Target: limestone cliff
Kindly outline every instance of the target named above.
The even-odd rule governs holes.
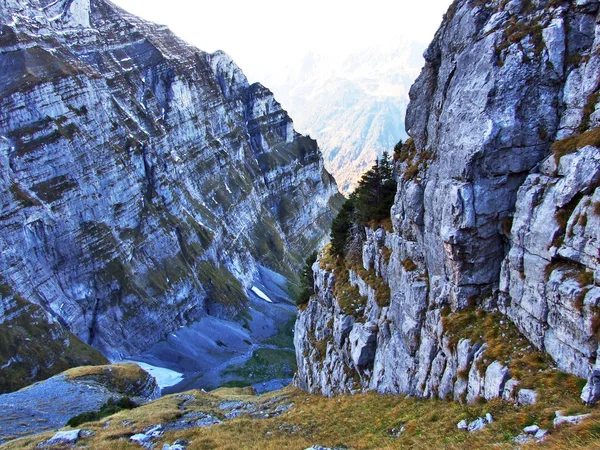
[[[295,132],[292,121],[265,86],[249,83],[240,69],[224,52],[205,53],[182,42],[165,27],[145,22],[104,0],[0,0],[0,248],[0,281],[4,287],[0,301],[0,319],[14,295],[40,306],[50,322],[65,328],[114,359],[145,349],[174,330],[207,314],[234,317],[244,309],[247,291],[262,264],[293,279],[303,257],[323,241],[339,195],[333,178],[326,172],[316,142]],[[1,367],[14,355],[1,354]]]
[[[600,117],[597,107],[600,76],[598,1],[523,0],[481,2],[459,0],[453,3],[426,54],[426,65],[412,88],[406,121],[411,138],[397,155],[398,191],[392,211],[393,232],[367,230],[360,267],[343,268],[323,256],[315,274],[317,294],[300,316],[295,330],[299,370],[297,384],[309,390],[331,394],[359,389],[473,400],[478,397],[517,399],[519,383],[528,384],[518,373],[516,362],[535,346],[543,359],[548,352],[558,369],[586,378],[596,362],[598,342],[598,271],[596,191],[600,174],[597,131]],[[382,282],[390,289],[386,299],[376,298]],[[503,345],[511,335],[512,354]],[[524,402],[531,396],[522,389]]]

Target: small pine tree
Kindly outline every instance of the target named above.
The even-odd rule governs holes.
[[[306,259],[301,272],[300,282],[301,292],[297,301],[297,305],[307,304],[311,296],[315,294],[314,287],[314,282],[313,275],[312,266],[317,259],[317,252],[315,251]]]
[[[393,175],[393,169],[388,152],[383,152],[382,157],[378,159],[373,167],[362,176],[357,189],[356,218],[360,224],[366,224],[371,221],[379,222],[384,219],[389,217],[389,211],[393,203],[396,190],[396,182]]]
[[[337,216],[333,219],[330,237],[331,237],[331,253],[334,255],[344,255],[346,245],[348,241],[350,230],[354,222],[356,195],[354,192],[347,201],[343,204],[341,209]]]
[[[396,161],[400,159],[400,157],[404,143],[401,139],[395,146],[394,148],[394,152],[393,157],[394,161]]]
[[[362,176],[357,188],[350,196],[332,223],[331,234],[331,254],[341,256],[346,254],[348,245],[351,240],[352,229],[356,225],[364,226],[373,221],[378,223],[390,217],[390,210],[394,202],[397,186],[394,176],[393,166],[388,152],[383,152],[382,157],[377,159],[373,167]]]

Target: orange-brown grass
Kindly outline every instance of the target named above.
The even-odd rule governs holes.
[[[367,298],[360,295],[358,287],[352,285],[349,278],[349,269],[351,268],[345,258],[336,255],[332,255],[331,250],[331,243],[321,251],[320,267],[324,270],[328,270],[333,272],[335,276],[335,283],[333,287],[333,293],[338,302],[339,306],[343,310],[345,314],[353,315],[360,319],[360,315],[357,315],[356,310],[366,305]]]
[[[552,145],[552,149],[556,161],[558,162],[562,156],[576,152],[577,150],[589,145],[600,147],[600,128],[596,128],[586,132],[557,141]]]
[[[375,269],[365,270],[361,264],[358,264],[351,267],[365,283],[367,283],[375,292],[375,301],[379,307],[384,307],[389,306],[391,298],[391,292],[389,286],[382,277],[377,276]]]
[[[393,251],[389,248],[385,246],[382,246],[381,249],[382,257],[384,258],[385,262],[389,264]]]
[[[405,258],[401,263],[403,267],[407,272],[411,272],[417,270],[418,267],[411,258]]]
[[[520,381],[522,388],[532,388],[537,390],[542,401],[553,408],[560,404],[564,395],[577,400],[585,381],[579,378],[556,370],[548,355],[537,350],[526,338],[521,335],[514,325],[502,315],[471,307],[442,317],[445,331],[450,338],[451,345],[455,346],[461,338],[470,339],[472,343],[479,342],[488,344],[487,349],[478,368],[483,374],[489,364],[497,360],[508,367],[512,376]],[[548,413],[552,418],[553,410]]]

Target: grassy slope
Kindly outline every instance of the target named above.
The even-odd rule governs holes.
[[[574,386],[558,387],[550,397],[543,393],[537,405],[517,407],[499,400],[471,405],[371,393],[333,398],[310,395],[291,387],[261,396],[248,395],[244,390],[222,389],[206,394],[199,391],[190,391],[196,398],[181,410],[184,400],[176,395],[171,395],[134,410],[124,411],[95,423],[86,424],[81,428],[93,431],[95,435],[84,438],[79,443],[95,449],[139,449],[137,445],[129,442],[127,438],[148,426],[171,421],[190,411],[201,411],[224,418],[218,404],[225,400],[239,400],[264,404],[274,401],[278,404],[295,403],[290,410],[278,417],[263,419],[240,417],[212,427],[169,432],[159,438],[157,449],[180,438],[192,442],[188,449],[303,449],[315,444],[362,449],[373,448],[405,448],[438,449],[488,448],[495,443],[494,448],[514,448],[512,438],[520,433],[523,427],[534,423],[550,429],[554,411],[559,409],[569,413],[592,412],[592,418],[578,426],[567,426],[554,431],[541,447],[553,449],[572,448],[600,448],[600,409],[582,407],[577,399],[579,392]],[[492,414],[495,421],[482,431],[472,434],[456,429],[457,422],[462,419],[472,420],[488,412]],[[2,449],[19,449],[30,448],[50,437],[52,432],[6,444]],[[394,437],[390,430],[404,426],[405,430],[399,437]],[[134,425],[123,424],[126,419]]]

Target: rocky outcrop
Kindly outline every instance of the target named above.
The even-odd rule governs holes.
[[[345,318],[338,305],[345,301],[326,266],[315,274],[317,295],[300,314],[295,337],[306,336],[311,344],[300,344],[298,384],[306,389],[330,394],[358,389],[472,400],[480,396],[488,399],[501,396],[518,402],[518,381],[511,379],[510,358],[499,358],[498,345],[487,345],[483,332],[463,340],[453,325],[469,318],[469,312],[494,315],[493,328],[514,324],[531,343],[552,357],[560,369],[586,378],[595,362],[598,343],[595,320],[598,251],[596,247],[597,224],[592,212],[598,172],[596,132],[582,133],[599,126],[596,106],[600,81],[599,58],[596,53],[598,2],[535,1],[479,2],[456,0],[451,6],[432,44],[425,54],[426,66],[413,86],[406,121],[411,139],[397,154],[398,192],[391,212],[394,231],[378,242],[368,237],[363,244],[363,266],[375,268],[391,290],[389,304],[379,308],[368,299],[364,311],[356,312],[350,334],[363,323],[373,324],[378,340],[368,366],[356,366],[350,343],[328,342],[325,354],[314,350]],[[550,156],[552,142],[580,134],[579,144],[593,143],[589,146],[572,144],[564,156],[565,140],[554,145],[556,155]],[[530,343],[521,342],[524,353]],[[343,384],[333,384],[343,375]]]
[[[0,433],[0,444],[19,436],[37,434],[64,427],[70,419],[81,414],[97,411],[108,402],[114,403],[125,396],[138,405],[160,398],[160,390],[153,377],[134,364],[119,364],[117,365],[76,368],[15,392],[0,395],[0,405],[4,411]],[[74,431],[55,435],[53,445],[66,444],[67,437],[78,438],[79,434]]]
[[[0,84],[0,248],[0,281],[29,302],[39,305],[49,318],[113,359],[144,350],[177,328],[207,314],[233,318],[245,307],[246,293],[262,264],[293,279],[305,255],[323,241],[338,198],[335,182],[325,170],[316,142],[295,132],[292,121],[263,85],[250,85],[242,72],[225,53],[207,54],[184,43],[164,27],[144,22],[104,0],[39,1],[0,1],[0,65],[3,69]],[[6,309],[13,297],[2,295],[0,307]]]

